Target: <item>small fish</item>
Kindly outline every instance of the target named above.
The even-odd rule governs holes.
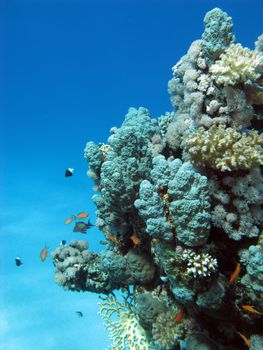
[[[105,240],[101,240],[100,239],[99,244],[103,245],[107,245],[109,243]]]
[[[245,344],[249,349],[250,346],[250,339],[249,339],[243,334],[237,331],[236,333],[242,338]]]
[[[70,217],[65,220],[65,224],[69,224],[74,220],[76,219],[75,215],[71,215]]]
[[[247,305],[242,305],[242,309],[244,309],[244,310],[255,314],[262,315],[263,315],[263,313],[260,312],[256,310],[253,306]]]
[[[137,237],[138,236],[134,233],[130,238],[132,242],[135,246],[141,243],[141,240]]]
[[[119,242],[119,239],[115,236],[112,235],[108,235],[107,237],[110,242],[116,244],[120,243]]]
[[[237,263],[236,267],[234,271],[231,275],[229,279],[229,282],[232,283],[237,279],[240,273],[241,269],[240,263]]]
[[[160,243],[160,239],[158,239],[154,238],[153,240],[152,238],[152,244],[155,245]]]
[[[50,249],[46,246],[41,250],[40,255],[41,262],[42,261],[44,262],[46,260],[48,253],[48,249]]]
[[[80,311],[76,311],[76,314],[81,318],[84,316],[82,312]]]
[[[81,212],[79,213],[75,216],[79,219],[87,218],[89,215],[89,213],[85,212]]]
[[[73,175],[74,171],[74,168],[67,168],[65,171],[65,177],[69,177]]]
[[[16,257],[15,260],[16,266],[19,266],[23,264],[20,258],[21,257]]]
[[[60,245],[65,245],[66,244],[66,240],[61,240]]]
[[[182,309],[176,314],[175,318],[175,322],[180,322],[184,315],[184,311]]]
[[[168,280],[169,280],[167,276],[160,276],[161,281],[164,283],[168,282]]]
[[[76,223],[73,229],[73,232],[79,232],[85,234],[89,228],[90,228],[95,225],[91,224],[90,220],[89,219],[88,223],[86,223],[82,221],[76,222]]]

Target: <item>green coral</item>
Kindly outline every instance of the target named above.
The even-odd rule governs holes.
[[[242,133],[232,128],[225,128],[222,126],[213,126],[208,130],[206,130],[202,127],[190,135],[185,142],[189,152],[190,158],[195,164],[202,166],[210,166],[221,171],[246,170],[250,169],[258,165],[263,165],[263,134],[259,134],[253,130],[248,131],[248,133]]]
[[[138,318],[131,308],[131,304],[124,297],[124,303],[120,303],[114,295],[108,295],[100,304],[99,314],[106,322],[106,328],[110,333],[110,337],[112,341],[111,350],[152,350],[154,349],[152,345],[148,340],[146,332],[139,322]],[[113,321],[111,318],[114,316],[117,317],[117,321]]]

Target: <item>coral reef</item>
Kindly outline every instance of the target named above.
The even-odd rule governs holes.
[[[113,350],[129,349],[138,350],[189,350],[196,349],[219,350],[242,350],[249,344],[251,349],[262,349],[263,281],[263,65],[262,35],[257,38],[254,51],[235,43],[235,37],[232,31],[233,23],[228,14],[217,8],[205,14],[205,29],[202,38],[193,42],[187,53],[172,69],[173,76],[168,85],[173,110],[153,120],[147,108],[130,108],[121,127],[113,127],[107,143],[87,142],[84,155],[89,165],[88,175],[94,180],[95,194],[92,198],[97,208],[97,226],[105,236],[105,249],[99,253],[89,251],[87,242],[74,240],[69,245],[59,246],[52,254],[55,267],[55,281],[66,290],[93,292],[103,294],[99,312],[104,320],[109,331]],[[124,299],[121,303],[113,293],[120,289]]]

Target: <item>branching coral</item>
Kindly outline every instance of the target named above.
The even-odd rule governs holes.
[[[261,245],[251,245],[248,250],[248,254],[247,265],[246,270],[247,272],[240,282],[244,285],[246,289],[246,293],[252,301],[253,303],[257,302],[259,307],[263,310],[263,254],[263,250]]]
[[[145,331],[139,322],[138,318],[134,312],[132,312],[131,307],[127,300],[124,301],[124,303],[120,303],[113,295],[110,295],[100,303],[99,313],[106,322],[106,327],[110,334],[110,338],[112,342],[111,350],[123,350],[127,349],[132,350],[154,350],[154,348],[150,342]],[[115,316],[117,317],[117,321],[113,321],[110,317]]]
[[[263,70],[263,55],[258,52],[249,50],[248,48],[244,48],[239,44],[232,44],[224,53],[220,55],[220,59],[209,68],[209,72],[211,73],[217,84],[228,85],[235,85],[239,83],[246,83],[255,82],[262,76]]]
[[[131,284],[139,283],[143,285],[149,284],[155,277],[156,270],[150,258],[144,254],[140,253],[135,249],[131,249],[125,257],[110,250],[106,250],[100,253],[94,253],[88,250],[86,241],[81,241],[73,240],[70,245],[63,245],[58,247],[52,254],[53,260],[56,267],[56,274],[55,278],[57,283],[67,290],[81,291],[87,291],[107,294],[111,292],[115,289],[123,288]]]
[[[152,330],[154,343],[158,346],[158,349],[167,350],[171,349],[178,344],[178,342],[185,332],[184,333],[184,328],[182,323],[176,321],[176,313],[172,311],[167,311],[167,312],[159,314],[156,320],[153,324],[153,328]]]
[[[213,258],[207,253],[196,254],[196,253],[188,249],[184,250],[184,251],[182,255],[182,259],[187,261],[187,273],[192,276],[196,278],[197,277],[208,277],[217,270],[218,266],[217,259]]]
[[[250,130],[247,134],[244,132],[242,133],[232,128],[218,127],[214,126],[207,130],[200,128],[189,135],[185,142],[191,160],[198,165],[202,166],[206,166],[223,171],[244,170],[249,169],[258,165],[263,165],[263,134],[258,134],[255,130]]]
[[[253,168],[247,175],[233,177],[227,176],[221,180],[217,178],[210,178],[209,183],[211,198],[213,203],[212,207],[212,221],[213,225],[222,229],[232,240],[239,240],[245,236],[250,238],[257,237],[263,224],[263,210],[262,206],[263,202],[263,180],[259,168]]]

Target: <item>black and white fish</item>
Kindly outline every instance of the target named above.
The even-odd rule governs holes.
[[[15,261],[16,266],[19,266],[23,264],[20,258],[21,257],[17,257],[16,256]]]
[[[73,175],[74,171],[74,168],[67,168],[65,171],[65,177],[69,177]]]

